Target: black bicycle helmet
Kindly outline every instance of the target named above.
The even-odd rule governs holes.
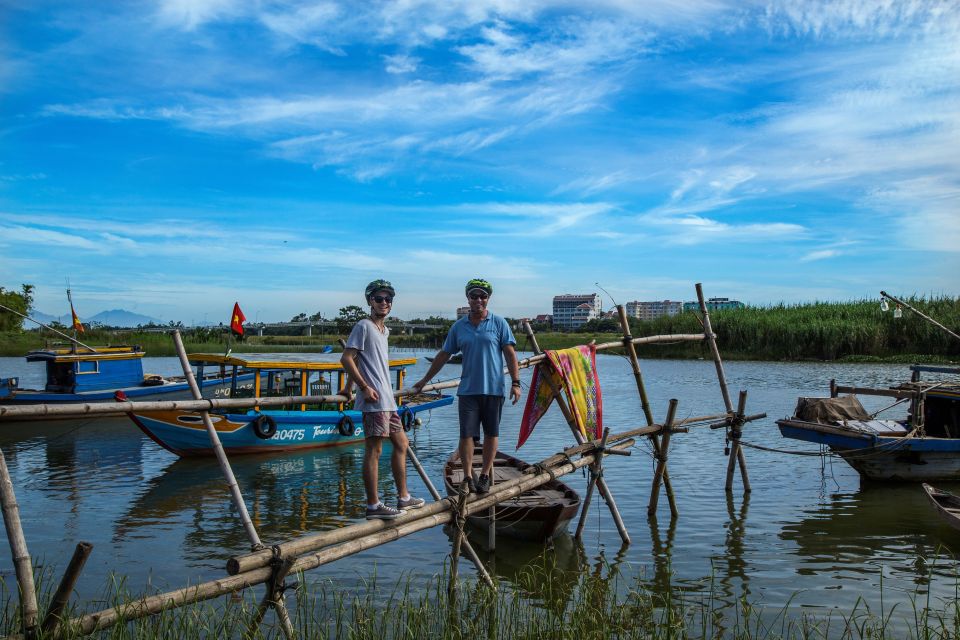
[[[376,291],[385,290],[392,296],[396,296],[395,290],[389,281],[382,279],[378,279],[371,282],[366,286],[365,293],[365,298],[368,302],[370,298]]]

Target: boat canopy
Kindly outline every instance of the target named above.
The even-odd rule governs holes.
[[[246,354],[242,356],[215,354],[201,354],[189,354],[188,359],[191,364],[198,365],[209,365],[237,366],[249,369],[268,370],[322,371],[343,371],[339,354]],[[400,358],[388,360],[391,369],[402,368],[416,364],[417,358]],[[295,359],[299,356],[304,359]]]

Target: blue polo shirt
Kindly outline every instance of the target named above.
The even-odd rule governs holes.
[[[470,321],[468,316],[463,317],[453,324],[441,349],[449,354],[462,353],[462,378],[456,395],[498,395],[503,396],[504,390],[503,358],[502,349],[504,345],[515,345],[516,342],[507,322],[501,317],[488,312],[487,316],[475,327]]]

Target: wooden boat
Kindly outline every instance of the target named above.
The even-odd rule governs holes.
[[[546,484],[497,504],[495,511],[495,525],[497,534],[522,540],[545,541],[565,531],[569,523],[576,515],[580,506],[580,497],[573,489],[558,480],[552,480]],[[494,485],[519,477],[530,464],[498,450],[494,459],[493,480]],[[456,495],[459,485],[463,478],[463,470],[458,451],[454,452],[447,461],[444,468],[444,482],[448,495]],[[468,517],[469,524],[484,530],[489,529],[489,518],[485,514]],[[482,449],[478,447],[474,451],[473,469],[476,474],[482,465]]]
[[[888,481],[960,480],[960,383],[947,380],[933,382],[920,380],[920,372],[960,374],[958,368],[913,365],[911,381],[885,389],[839,386],[831,381],[831,395],[827,398],[799,398],[793,417],[777,420],[782,436],[828,446],[837,453],[866,479]],[[865,411],[854,394],[883,396],[909,401],[907,420],[878,420]]]
[[[955,529],[960,530],[960,497],[948,492],[937,489],[926,483],[922,485],[928,497],[940,515],[949,525]]]
[[[285,410],[263,409],[211,412],[210,416],[224,448],[230,454],[260,453],[355,444],[363,441],[362,413],[344,404],[318,403],[293,406]],[[347,376],[337,355],[305,355],[300,359],[289,353],[280,358],[260,355],[236,356],[194,354],[189,356],[190,363],[202,368],[209,365],[238,367],[253,372],[253,385],[236,391],[231,397],[304,396],[332,395],[342,388]],[[161,446],[180,456],[206,456],[214,453],[200,412],[180,411],[146,411],[130,415],[139,428]],[[453,396],[420,394],[403,400],[398,412],[407,430],[414,426],[416,413],[452,404]],[[390,360],[390,369],[396,372],[397,389],[402,388],[406,368],[416,363],[416,358]]]
[[[138,346],[111,346],[107,347],[56,347],[30,351],[25,355],[27,362],[42,362],[45,367],[45,385],[43,389],[20,388],[17,377],[6,379],[5,390],[0,393],[0,403],[7,404],[70,403],[104,402],[113,401],[118,392],[129,399],[142,400],[181,396],[190,397],[189,386],[184,376],[164,377],[154,374],[144,374],[142,363],[145,352]],[[236,390],[238,383],[252,381],[254,373],[236,366],[229,371],[224,367],[204,374],[202,369],[197,369],[196,378],[202,388],[216,388],[229,395],[225,387]]]

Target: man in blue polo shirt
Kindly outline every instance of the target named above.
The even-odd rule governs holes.
[[[516,342],[507,322],[501,317],[488,311],[487,306],[493,287],[488,281],[478,278],[468,281],[465,290],[471,312],[453,324],[440,351],[436,355],[427,373],[413,387],[415,394],[435,376],[453,354],[462,352],[462,377],[457,391],[460,428],[459,450],[465,477],[479,494],[488,493],[499,434],[499,426],[504,398],[503,364],[505,360],[511,377],[510,396],[513,404],[517,404],[521,394],[518,363],[514,346]],[[474,440],[480,438],[481,426],[484,434],[483,443],[482,468],[474,483],[472,472]]]

